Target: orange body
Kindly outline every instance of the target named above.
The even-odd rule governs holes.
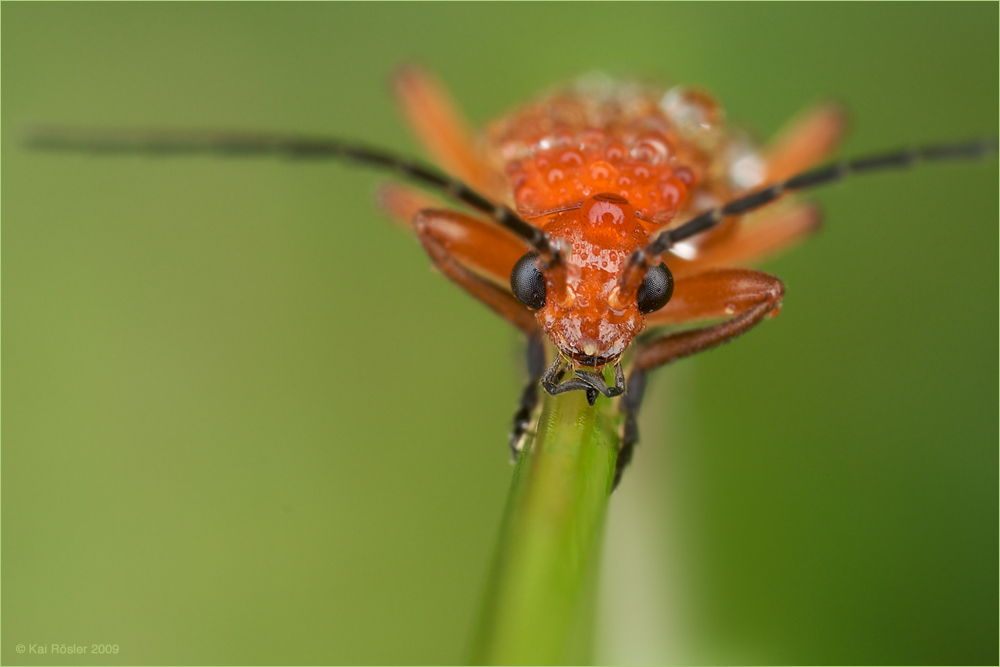
[[[581,366],[599,367],[618,361],[638,333],[649,326],[731,317],[767,302],[767,312],[777,312],[782,292],[780,281],[758,272],[735,268],[788,245],[816,227],[819,214],[808,204],[778,205],[759,215],[734,218],[678,246],[662,258],[676,279],[673,299],[661,310],[643,315],[635,302],[639,281],[622,280],[626,262],[635,250],[646,247],[653,235],[785,174],[814,165],[834,147],[843,127],[843,117],[837,110],[821,107],[763,152],[742,133],[728,126],[713,98],[702,92],[681,87],[667,89],[592,76],[565,90],[549,94],[491,124],[476,142],[442,88],[424,72],[407,67],[397,77],[397,91],[409,120],[436,160],[459,179],[516,210],[520,216],[547,234],[561,253],[564,261],[544,268],[546,304],[533,313],[510,296],[510,270],[531,247],[508,232],[475,217],[435,207],[434,200],[401,186],[388,186],[381,202],[399,220],[413,219],[416,233],[440,269],[451,279],[530,336],[542,330],[561,353]],[[756,217],[760,225],[743,222]]]
[[[635,304],[635,295],[616,291],[626,261],[635,250],[646,246],[651,235],[694,208],[702,211],[763,180],[763,163],[744,138],[725,129],[716,103],[705,93],[677,88],[670,90],[598,80],[546,97],[492,125],[486,132],[485,157],[510,204],[524,217],[564,245],[565,270],[548,274],[547,304],[535,314],[539,325],[564,354],[591,367],[617,360],[644,326],[644,317]]]

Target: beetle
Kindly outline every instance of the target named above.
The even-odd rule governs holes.
[[[539,402],[538,386],[551,395],[582,390],[592,406],[600,396],[620,399],[622,430],[614,481],[616,487],[639,439],[636,419],[650,370],[730,341],[780,311],[785,288],[778,278],[746,267],[805,238],[819,227],[819,209],[788,196],[853,174],[909,166],[916,162],[981,158],[997,154],[996,138],[897,151],[818,166],[834,152],[846,126],[842,110],[824,105],[803,115],[763,149],[725,122],[717,102],[705,91],[681,86],[669,88],[594,75],[546,95],[490,125],[478,144],[443,87],[425,71],[409,65],[396,73],[395,90],[409,123],[442,170],[376,148],[336,139],[272,134],[99,130],[41,127],[28,130],[27,145],[37,149],[245,156],[281,156],[297,159],[342,159],[384,169],[470,209],[471,213],[446,208],[422,191],[394,183],[381,188],[377,203],[390,216],[410,225],[435,266],[454,283],[526,335],[529,378],[513,420],[509,445],[515,456],[523,447]],[[715,324],[652,335],[636,343],[644,331],[716,319]],[[627,375],[623,365],[626,352],[633,355]],[[556,351],[549,363],[546,337]]]

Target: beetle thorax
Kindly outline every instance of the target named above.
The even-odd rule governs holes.
[[[646,132],[625,142],[612,134],[592,130],[575,145],[540,149],[529,158],[509,163],[508,170],[516,205],[520,211],[550,211],[578,203],[598,193],[614,192],[632,203],[644,218],[668,221],[686,202],[694,177],[692,171],[675,163],[673,141],[664,133]]]

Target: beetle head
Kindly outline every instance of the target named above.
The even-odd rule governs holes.
[[[523,304],[536,311],[537,321],[560,352],[583,366],[598,367],[618,360],[644,325],[643,315],[665,305],[672,287],[672,280],[665,266],[654,267],[638,289],[626,294],[619,287],[620,277],[632,252],[648,243],[648,234],[638,220],[635,209],[627,200],[617,194],[603,193],[589,198],[578,208],[555,213],[545,225],[545,232],[558,244],[561,255],[559,261],[546,266],[536,253],[529,253],[520,259],[511,273],[511,286],[514,294]]]

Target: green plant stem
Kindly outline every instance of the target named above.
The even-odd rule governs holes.
[[[613,403],[602,397],[593,408],[588,406],[583,392],[573,391],[554,397],[545,394],[537,435],[518,457],[483,609],[472,645],[471,664],[551,664],[566,661],[569,635],[580,613],[588,577],[596,576],[602,528],[618,452],[617,413],[612,409]]]

